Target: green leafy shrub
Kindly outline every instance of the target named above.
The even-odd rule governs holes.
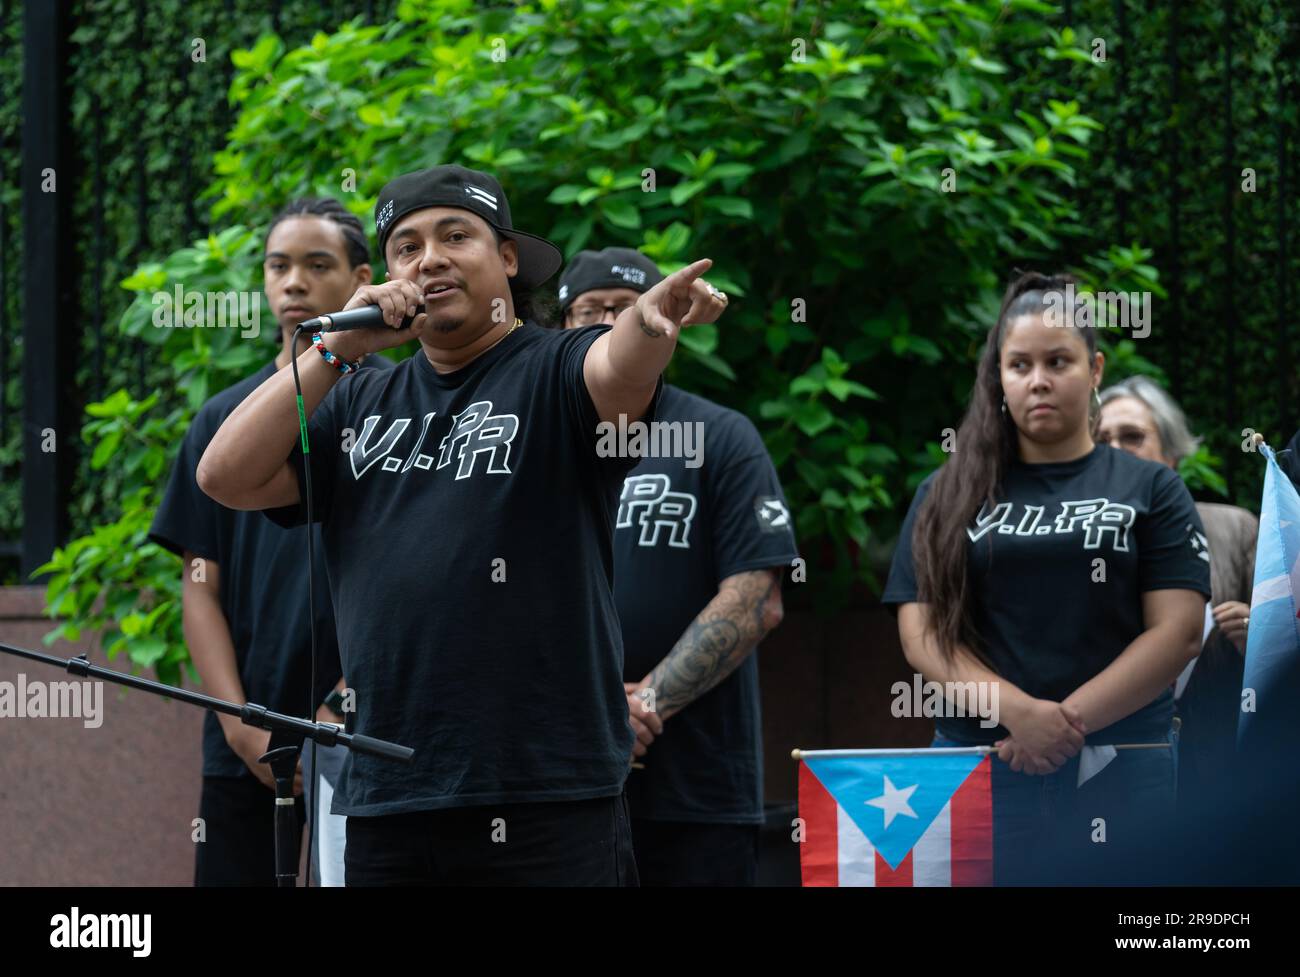
[[[392,23],[365,27],[357,20],[292,50],[272,34],[235,53],[230,97],[239,109],[205,199],[228,230],[137,271],[125,284],[141,294],[122,319],[122,330],[154,344],[188,398],[174,421],[178,431],[195,405],[270,354],[227,330],[150,330],[142,303],[152,288],[256,288],[258,241],[270,215],[288,198],[308,192],[336,195],[368,224],[376,192],[393,175],[444,161],[494,171],[509,193],[516,226],[550,236],[569,255],[584,247],[638,246],[669,271],[703,255],[716,262],[708,277],[733,295],[720,324],[686,331],[669,378],[754,417],[784,478],[813,585],[790,595],[831,610],[871,593],[915,483],[941,460],[941,431],[958,423],[978,351],[1012,264],[1068,267],[1111,288],[1159,288],[1142,247],[1093,240],[1071,197],[1101,126],[1078,98],[1066,66],[1089,58],[1074,32],[1051,27],[1052,6],[1037,2],[825,2],[805,9],[774,0],[570,4],[552,0],[492,8],[462,0],[405,0]],[[184,661],[171,567],[147,545],[111,564],[78,539],[51,560],[50,611],[67,615],[67,628],[93,627],[91,587],[69,599],[70,589],[101,573],[103,605],[122,611],[133,594],[167,648],[145,647],[149,664]],[[124,451],[141,450],[134,432],[101,426],[86,433],[95,443],[121,438],[103,457],[105,479],[132,485]],[[118,540],[138,542],[161,487],[140,485],[126,495]],[[1131,343],[1107,344],[1117,364],[1150,370]],[[120,405],[140,432],[151,409],[146,398]]]

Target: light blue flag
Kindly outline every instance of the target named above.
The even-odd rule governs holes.
[[[1300,593],[1300,496],[1266,444],[1258,448],[1267,460],[1261,508],[1243,680],[1243,706],[1238,725],[1239,748],[1267,753],[1282,750],[1297,726],[1297,713],[1300,703],[1300,622],[1297,618],[1297,597]],[[1248,693],[1253,690],[1254,700],[1252,711]]]

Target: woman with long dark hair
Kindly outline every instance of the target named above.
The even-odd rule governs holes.
[[[1190,495],[1172,470],[1094,441],[1103,360],[1091,328],[1080,324],[1069,277],[1025,273],[1011,283],[985,345],[970,402],[949,460],[920,486],[907,515],[883,600],[897,606],[900,636],[907,660],[925,679],[942,683],[988,683],[992,716],[961,715],[957,695],[937,720],[935,746],[993,745],[995,882],[1147,881],[1153,830],[1172,815],[1177,754],[1170,685],[1198,650],[1210,575],[1203,532]]]

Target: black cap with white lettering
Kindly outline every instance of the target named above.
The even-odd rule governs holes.
[[[642,294],[665,278],[653,260],[636,250],[618,247],[609,247],[600,251],[584,250],[575,255],[565,269],[560,281],[558,295],[562,314],[567,312],[577,298],[587,291],[606,288],[630,288]]]
[[[519,265],[515,281],[523,287],[534,287],[546,281],[558,270],[563,260],[562,252],[546,239],[514,229],[508,201],[498,181],[489,174],[456,165],[440,165],[421,171],[402,175],[386,183],[376,201],[375,222],[380,251],[383,255],[390,231],[402,217],[416,210],[441,206],[466,209],[480,217],[506,237],[517,242]]]

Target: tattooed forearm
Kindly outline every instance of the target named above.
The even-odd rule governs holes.
[[[655,709],[664,719],[686,706],[720,683],[738,667],[770,629],[773,614],[780,614],[780,576],[775,570],[758,570],[735,575],[726,579],[715,597],[690,625],[671,651],[646,679],[644,685],[654,690]]]
[[[655,690],[656,709],[662,715],[679,710],[722,680],[740,663],[734,652],[740,644],[741,632],[735,622],[723,617],[718,619],[703,621],[697,618],[678,641],[673,650],[653,672],[648,685]]]

